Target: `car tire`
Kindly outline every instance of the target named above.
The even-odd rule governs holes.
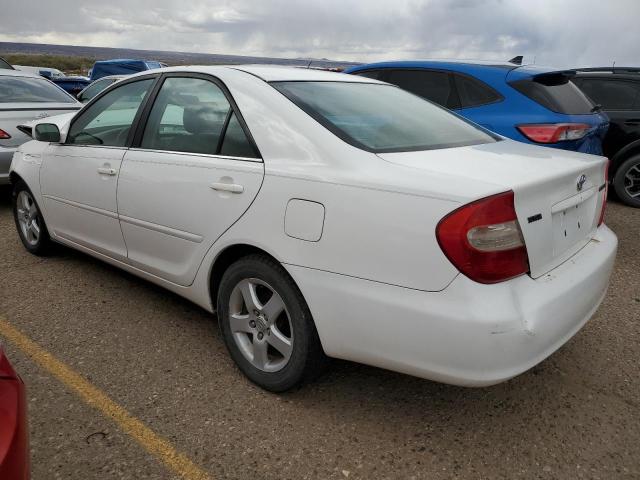
[[[12,195],[12,208],[15,222],[19,237],[27,251],[35,255],[44,256],[50,254],[53,248],[53,244],[51,240],[43,217],[40,208],[35,199],[32,193],[24,182],[20,181],[15,184]]]
[[[634,207],[640,208],[640,154],[626,159],[617,169],[613,179],[613,186],[617,196],[624,204]],[[631,195],[637,192],[638,196],[634,197]]]
[[[281,265],[266,255],[255,254],[244,257],[230,265],[223,275],[220,283],[217,300],[218,321],[229,353],[242,372],[256,385],[273,392],[282,392],[315,378],[323,371],[328,361],[324,353],[309,309],[301,293],[289,275]]]

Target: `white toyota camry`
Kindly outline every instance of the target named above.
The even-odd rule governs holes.
[[[617,238],[603,223],[607,186],[605,158],[527,145],[500,138],[431,103],[390,85],[366,78],[312,70],[260,66],[178,67],[135,75],[108,88],[76,114],[44,120],[33,128],[34,141],[24,144],[14,156],[11,168],[16,226],[24,247],[34,254],[46,254],[54,241],[80,250],[176,292],[217,315],[229,353],[246,376],[265,389],[281,392],[318,373],[328,357],[347,359],[452,384],[482,386],[504,381],[534,366],[560,347],[589,320],[605,295],[617,247]]]

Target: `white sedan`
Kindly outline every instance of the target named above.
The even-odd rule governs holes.
[[[181,67],[138,74],[109,87],[74,115],[35,125],[33,141],[21,146],[11,166],[16,224],[25,248],[36,255],[48,253],[53,241],[78,249],[178,293],[217,315],[229,353],[246,376],[267,390],[282,391],[316,375],[330,357],[347,359],[457,385],[480,386],[501,382],[533,367],[561,346],[589,320],[605,295],[617,247],[617,238],[603,223],[607,186],[605,158],[527,145],[503,139],[399,88],[366,78],[312,70],[263,66]]]

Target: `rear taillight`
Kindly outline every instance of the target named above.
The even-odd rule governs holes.
[[[605,215],[607,201],[609,180],[608,175],[610,160],[607,160],[605,167],[604,176],[604,183],[601,187],[603,196],[602,199],[602,203],[598,225],[599,226],[603,224]]]
[[[591,128],[588,124],[572,123],[558,123],[556,124],[528,124],[518,125],[517,128],[523,135],[533,142],[542,143],[556,143],[561,141],[576,140],[583,138],[589,132]]]
[[[527,251],[518,222],[514,206],[514,192],[510,191],[473,202],[457,209],[442,219],[436,228],[437,239],[442,250],[455,267],[472,280],[487,284],[500,282],[526,273],[529,269]]]
[[[1,129],[0,130],[0,139],[10,139],[11,137],[12,136],[8,133]]]

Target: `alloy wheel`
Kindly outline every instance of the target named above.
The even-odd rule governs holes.
[[[18,193],[16,204],[17,216],[18,223],[23,237],[28,244],[32,246],[36,246],[40,238],[41,230],[41,226],[39,220],[38,208],[33,198],[29,192],[25,190],[23,190]]]
[[[629,197],[634,198],[640,197],[640,164],[635,164],[625,173],[624,184],[625,191]]]
[[[293,350],[293,334],[292,323],[285,304],[281,296],[268,283],[256,278],[248,278],[240,281],[232,291],[229,304],[229,325],[235,342],[244,357],[256,368],[265,372],[276,372],[283,369],[287,365]]]

